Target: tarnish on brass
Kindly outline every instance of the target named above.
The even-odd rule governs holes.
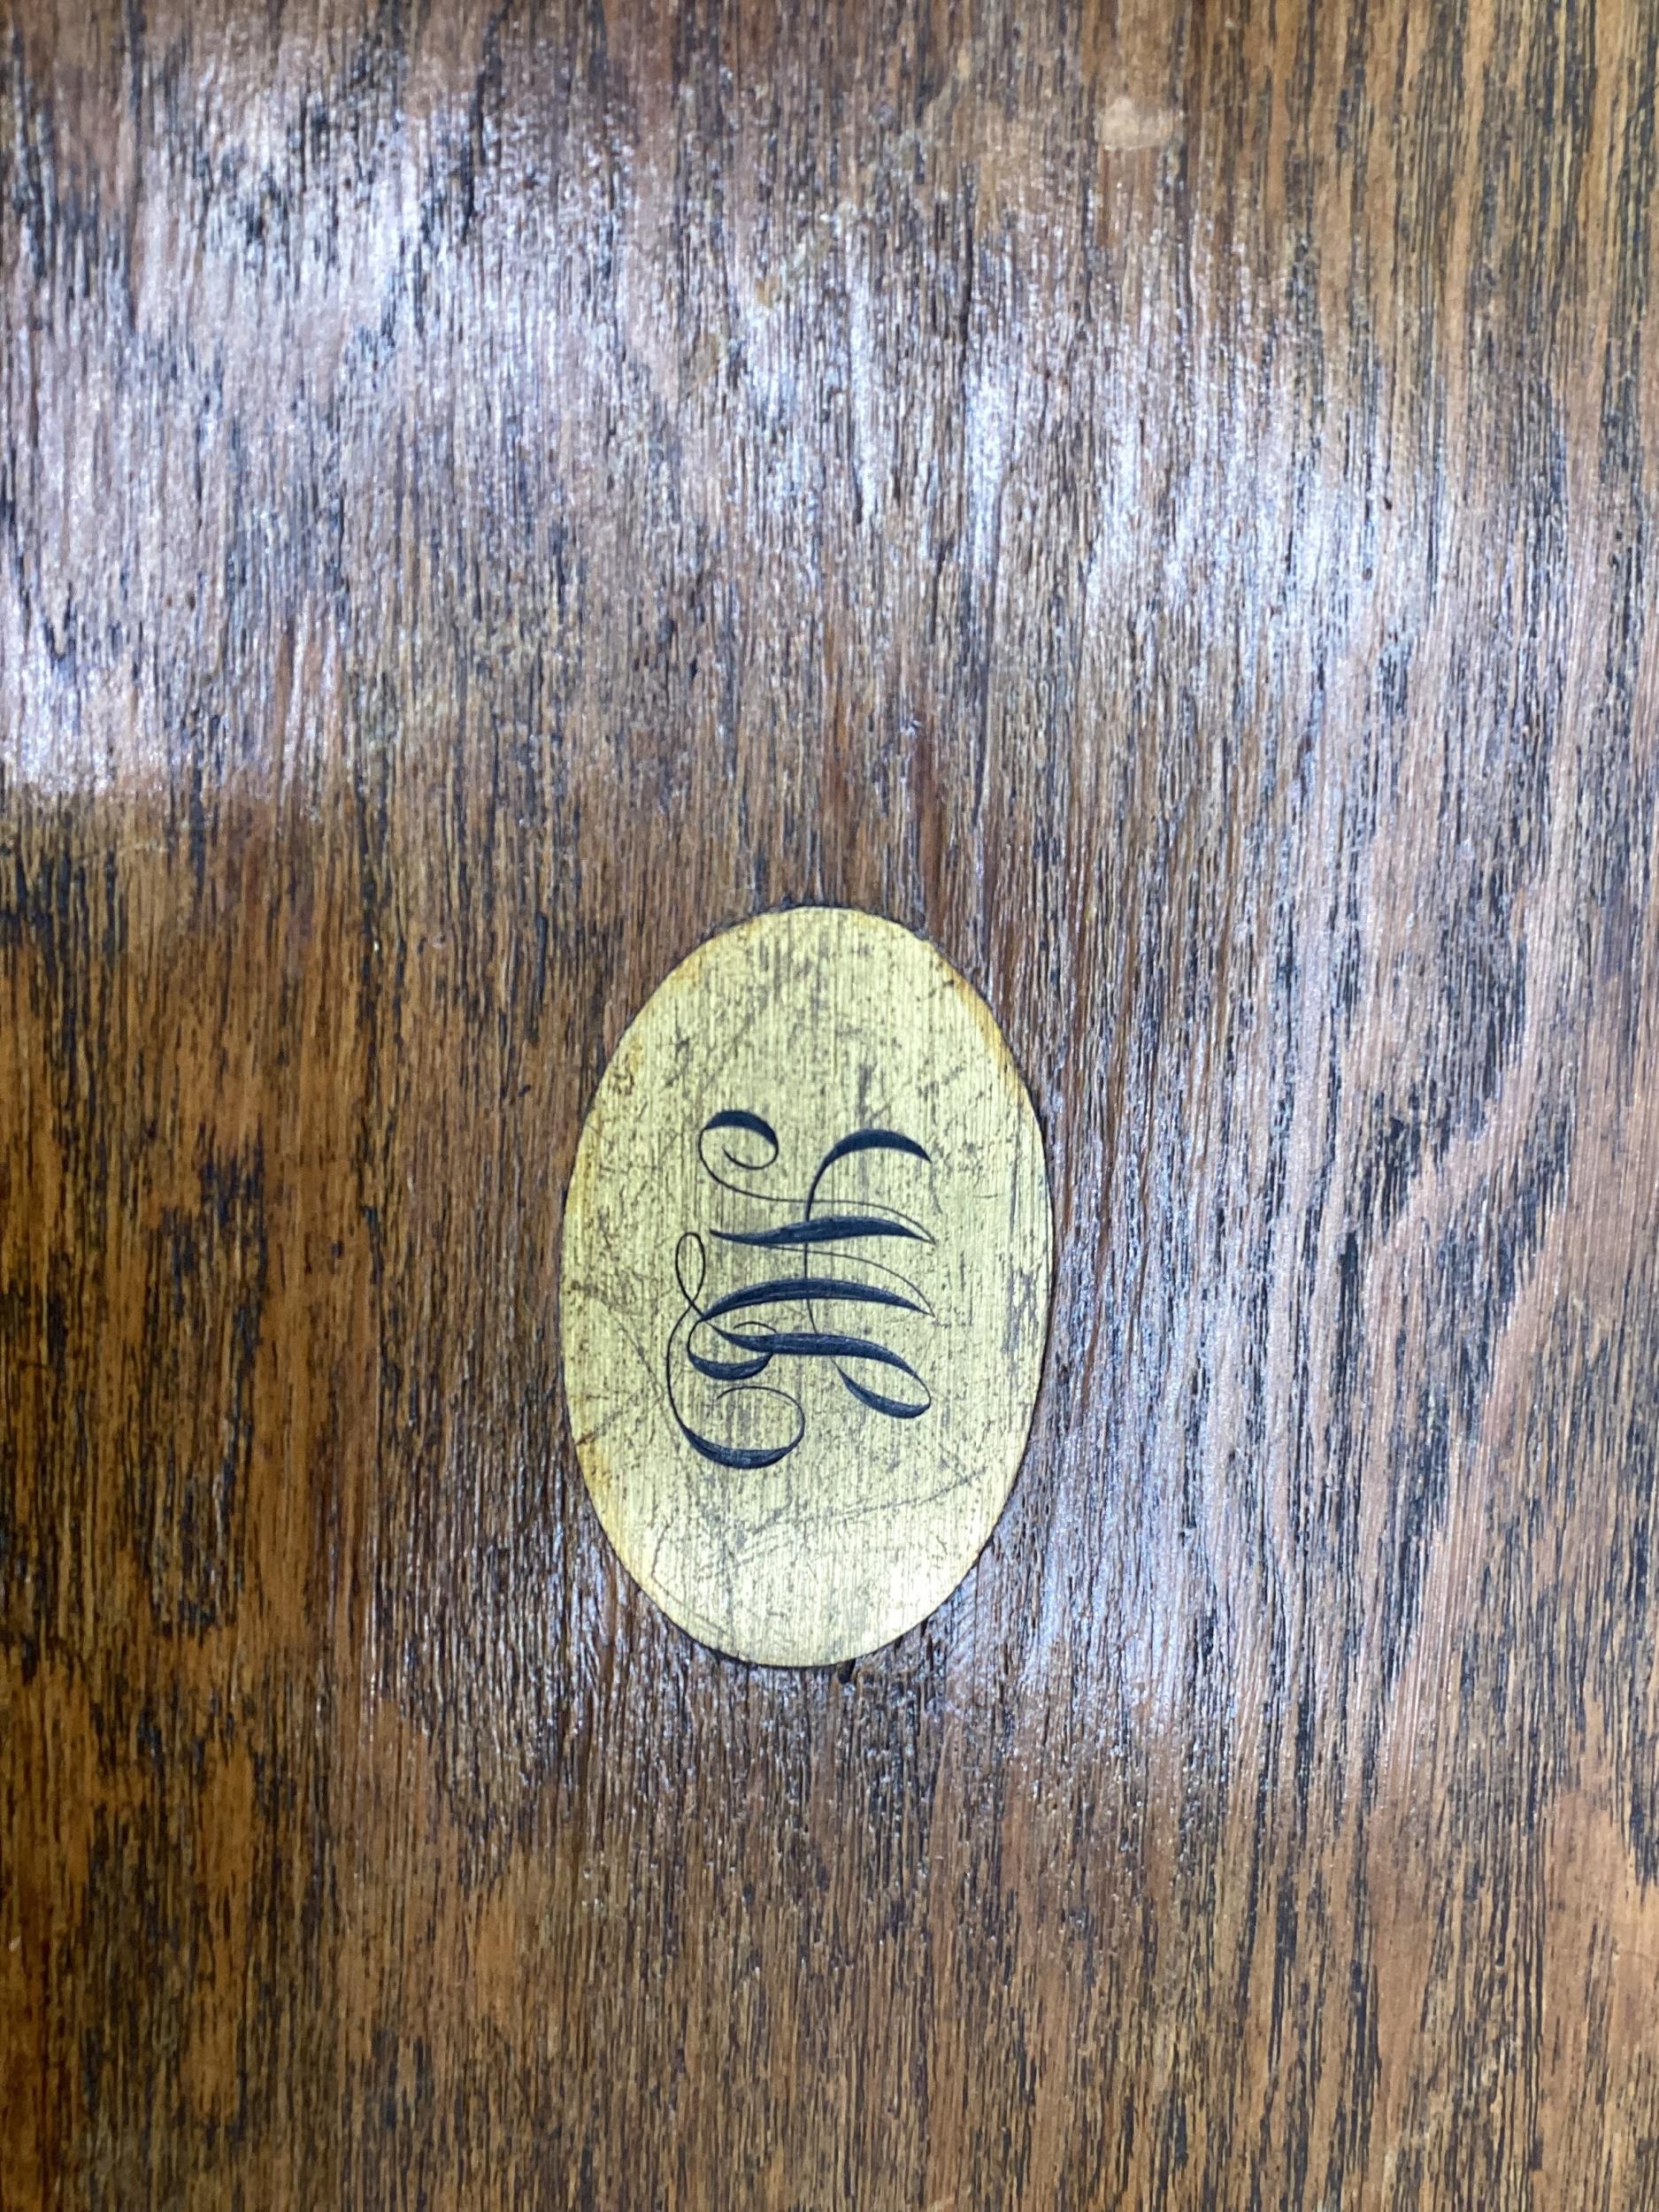
[[[566,1209],[560,1283],[565,1382],[578,1455],[598,1516],[623,1564],[673,1620],[717,1649],[770,1664],[827,1664],[879,1647],[928,1616],[966,1574],[1001,1514],[1022,1457],[1038,1387],[1051,1286],[1051,1217],[1041,1133],[1025,1088],[986,1003],[939,953],[904,927],[849,909],[807,908],[763,915],[711,939],[672,972],[626,1029],[600,1085],[580,1141]]]

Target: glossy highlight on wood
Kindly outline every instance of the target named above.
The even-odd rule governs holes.
[[[518,0],[0,0],[0,2204],[19,2207],[1157,2212],[1643,2212],[1659,2200],[1659,1078],[1654,287],[1658,25],[1644,0],[1263,0],[545,5]],[[852,1667],[796,1675],[719,1659],[667,1623],[613,1564],[576,1467],[559,1382],[556,1255],[582,1112],[633,1010],[711,931],[804,900],[856,905],[920,931],[995,1008],[1048,1143],[1057,1263],[1052,1340],[1025,1472],[972,1575],[926,1626]]]

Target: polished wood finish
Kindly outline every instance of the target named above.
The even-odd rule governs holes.
[[[461,0],[0,0],[0,2202],[93,2207],[917,2208],[1649,2208],[1659,2202],[1659,910],[1655,899],[1655,12],[1640,0],[1195,0],[1193,5],[493,6]],[[987,1554],[930,1624],[849,1670],[754,1671],[694,1646],[619,1575],[583,1496],[557,1380],[559,1206],[583,1112],[626,1018],[703,936],[765,905],[851,901],[924,930],[988,997],[1036,1098],[1057,1193],[1056,1323],[1031,1456]]]

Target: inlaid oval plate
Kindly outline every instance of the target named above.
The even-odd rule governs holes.
[[[807,908],[762,915],[707,941],[663,982],[622,1036],[584,1125],[567,1200],[561,1272],[564,1378],[579,1458],[600,1520],[627,1571],[682,1628],[718,1650],[771,1664],[831,1663],[877,1647],[923,1619],[956,1586],[981,1548],[1008,1498],[1030,1427],[1046,1336],[1051,1270],[1051,1219],[1041,1137],[1026,1091],[986,1003],[938,952],[902,926],[849,909]]]

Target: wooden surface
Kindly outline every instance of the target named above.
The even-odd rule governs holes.
[[[1655,12],[1641,0],[1195,0],[1188,6],[494,7],[462,0],[0,0],[0,2197],[13,2207],[906,2208],[1605,2208],[1659,2204],[1659,910],[1655,906]],[[576,1477],[557,1376],[559,1205],[583,1111],[626,1017],[702,936],[766,904],[849,900],[923,929],[987,996],[1030,1082],[1051,1152],[1059,1234],[1055,1335],[1026,1471],[977,1571],[926,1626],[850,1671],[753,1672],[693,1646],[619,1576]]]

